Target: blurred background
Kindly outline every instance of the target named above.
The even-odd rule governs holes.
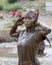
[[[50,28],[52,29],[52,0],[0,0],[0,65],[17,65],[18,63],[18,58],[17,54],[18,56],[17,49],[17,39],[15,38],[10,37],[9,32],[10,34],[10,30],[14,24],[18,19],[20,14],[24,15],[23,14],[23,11],[27,9],[34,9],[38,8],[40,13],[39,14],[39,19],[38,20],[44,23]],[[52,47],[51,49],[48,45],[48,47],[46,47],[45,51],[46,55],[42,57],[39,57],[39,58],[41,65],[52,65],[52,60],[51,62],[52,58],[52,52],[51,54],[52,50]],[[49,36],[48,34],[48,37],[51,43],[52,43],[52,31]],[[23,29],[24,26],[23,25],[19,27],[19,29]],[[47,41],[45,41],[45,44],[49,45]]]
[[[0,25],[0,29],[5,28],[10,28],[13,24],[18,18],[18,14],[25,10],[25,9],[29,9],[32,8],[30,9],[35,8],[33,9],[38,8],[40,13],[40,15],[39,13],[40,17],[43,17],[44,19],[40,21],[42,21],[46,19],[47,24],[51,23],[52,25],[51,20],[52,22],[51,18],[52,14],[52,0],[0,0],[0,24],[5,24],[1,26]],[[16,12],[16,14],[13,13]],[[44,18],[47,17],[49,18]],[[14,12],[14,10],[15,10],[15,11]],[[50,19],[50,20],[49,21],[49,19]]]

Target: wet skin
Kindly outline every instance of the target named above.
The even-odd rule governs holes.
[[[46,27],[45,27],[40,24],[35,23],[37,22],[38,16],[36,16],[36,13],[32,12],[33,13],[29,12],[25,14],[24,18],[20,18],[13,26],[10,32],[10,35],[13,37],[17,37],[18,39],[18,46],[17,44],[18,51],[19,61],[19,65],[31,65],[29,64],[36,65],[40,65],[40,64],[36,58],[36,57],[39,47],[41,41],[46,40],[42,38],[51,32],[51,30]],[[17,27],[20,25],[21,25],[24,24],[26,28],[25,30],[16,32]],[[40,31],[41,30],[35,30],[35,25],[38,25],[42,27],[44,29]]]

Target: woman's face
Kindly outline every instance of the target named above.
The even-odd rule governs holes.
[[[36,17],[35,13],[31,12],[32,13],[28,12],[30,13],[26,13],[24,17],[24,23],[25,27],[29,27],[33,26],[34,23],[36,23]]]

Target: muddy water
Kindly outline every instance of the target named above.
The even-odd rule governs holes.
[[[17,54],[17,43],[16,42],[12,42],[10,43],[4,43],[0,44],[0,65],[17,65],[18,61]]]
[[[17,43],[15,42],[11,42],[9,43],[4,43],[0,44],[0,65],[18,65],[18,58],[17,47]],[[47,46],[44,52],[45,53],[47,54],[45,56],[41,56],[39,57],[38,55],[39,62],[40,60],[41,65],[52,65],[52,60],[51,62],[52,58],[52,48],[48,47]]]

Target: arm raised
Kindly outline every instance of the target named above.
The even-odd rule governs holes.
[[[51,32],[51,29],[43,23],[41,22],[37,22],[37,24],[36,25],[41,27],[42,29],[41,33],[44,37],[45,36]]]
[[[18,19],[17,21],[13,26],[10,32],[10,36],[13,37],[18,37],[20,33],[20,31],[15,32],[17,31],[16,30],[18,26],[23,24],[23,18]]]

